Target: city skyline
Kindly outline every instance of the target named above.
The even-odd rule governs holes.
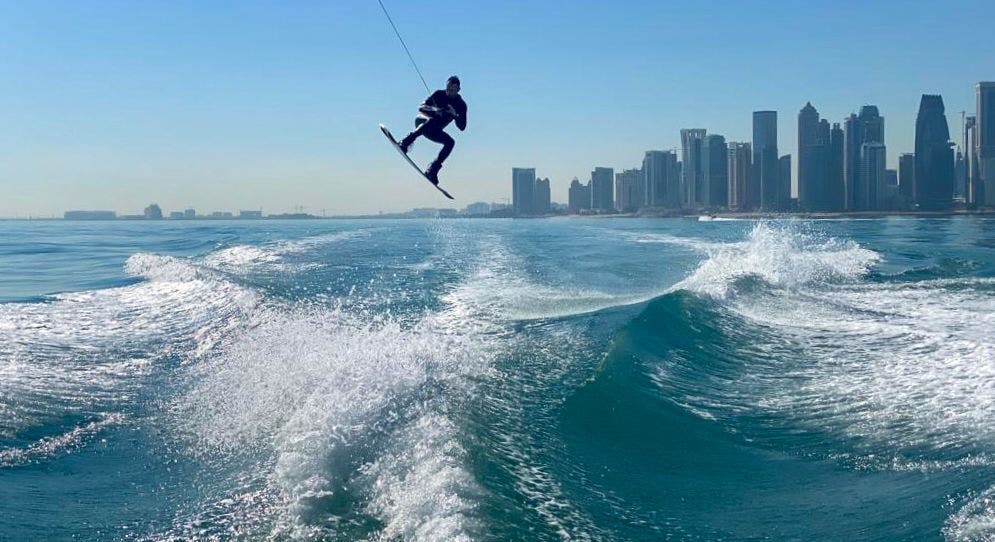
[[[156,6],[138,13],[110,6],[82,7],[63,1],[25,7],[0,7],[6,40],[0,47],[15,84],[0,91],[0,216],[57,215],[70,208],[113,208],[138,212],[151,200],[167,208],[293,208],[301,203],[339,215],[445,205],[421,185],[378,137],[377,121],[404,130],[425,93],[375,4],[268,6],[248,4],[239,9]],[[917,38],[932,33],[961,36],[959,12],[976,12],[982,2],[964,2],[939,13],[919,3],[796,7],[785,3],[773,6],[764,17],[745,6],[697,7],[681,14],[651,3],[636,2],[619,11],[557,2],[534,7],[534,28],[519,28],[515,6],[469,6],[465,13],[428,16],[419,5],[389,5],[433,88],[454,72],[461,76],[472,119],[442,177],[461,207],[470,202],[508,200],[507,169],[517,164],[532,164],[551,180],[552,201],[566,201],[569,181],[603,165],[620,172],[640,165],[646,149],[681,150],[680,129],[699,126],[732,142],[751,142],[751,112],[778,111],[779,154],[796,156],[793,177],[797,180],[796,113],[808,100],[834,124],[866,104],[876,104],[887,121],[887,168],[896,169],[899,154],[914,151],[915,115],[921,94],[943,95],[952,140],[961,143],[961,111],[975,111],[975,82],[994,79],[990,73],[971,73],[969,58],[991,58],[995,45],[967,32],[954,43]],[[595,21],[614,39],[610,48],[575,38]],[[445,23],[447,44],[419,37],[419,28]],[[705,44],[691,39],[707,21],[721,31]],[[780,39],[741,47],[756,32],[776,33]],[[434,146],[420,142],[414,154],[423,163]],[[908,58],[915,58],[916,70],[906,71]]]

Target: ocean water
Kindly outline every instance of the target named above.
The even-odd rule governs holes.
[[[781,222],[616,219],[233,222],[0,222],[0,540],[995,540],[995,219],[891,219]]]

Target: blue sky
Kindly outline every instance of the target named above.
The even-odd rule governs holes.
[[[0,216],[57,215],[70,208],[107,208],[134,213],[155,200],[167,211],[193,205],[201,211],[251,209],[278,212],[302,205],[311,212],[346,213],[451,205],[423,183],[383,140],[376,126],[382,121],[401,134],[410,129],[417,104],[427,95],[375,0],[311,2],[0,2]],[[995,80],[995,41],[991,29],[995,6],[989,1],[937,2],[652,2],[524,1],[431,3],[384,0],[431,87],[441,87],[447,75],[459,74],[469,109],[469,130],[455,134],[457,147],[442,174],[443,184],[458,197],[454,205],[510,198],[511,167],[536,167],[540,176],[551,178],[554,200],[564,201],[571,178],[586,180],[594,166],[637,167],[645,150],[678,148],[680,128],[702,127],[736,141],[749,140],[752,110],[778,109],[780,152],[795,155],[797,112],[808,100],[833,123],[865,104],[877,104],[885,117],[889,162],[913,148],[915,114],[921,93],[942,93],[952,134],[960,132],[960,110],[974,110],[973,86],[978,80]],[[438,146],[421,140],[412,154],[421,164],[430,161]]]

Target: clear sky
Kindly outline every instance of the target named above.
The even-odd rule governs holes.
[[[750,140],[752,110],[779,110],[779,152],[795,154],[798,111],[808,100],[833,123],[865,104],[877,104],[885,118],[889,163],[913,149],[915,115],[921,93],[942,93],[952,134],[959,139],[961,110],[974,111],[974,83],[995,78],[995,4],[989,0],[950,2],[889,1],[705,2],[476,1],[444,2],[384,1],[433,90],[458,73],[469,108],[467,132],[449,128],[458,144],[442,173],[443,184],[458,197],[452,205],[418,178],[378,133],[380,121],[402,134],[411,128],[417,105],[427,95],[376,0],[330,0],[321,2],[85,1],[0,2],[0,216],[59,215],[66,209],[111,209],[131,214],[156,201],[167,211],[193,206],[200,211],[254,209],[281,213],[301,204],[309,212],[345,213],[453,206],[511,198],[511,167],[532,167],[551,180],[554,201],[564,201],[571,178],[587,180],[593,167],[638,167],[645,150],[678,148],[680,128],[702,127],[736,142]],[[419,140],[412,156],[422,164],[429,162],[439,146]]]

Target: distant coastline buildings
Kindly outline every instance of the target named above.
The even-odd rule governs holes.
[[[117,218],[116,211],[98,210],[72,210],[70,211],[66,211],[63,218],[67,220],[113,220]]]
[[[191,208],[180,211],[170,211],[167,216],[158,204],[153,203],[145,207],[142,214],[128,215],[118,215],[115,211],[97,210],[72,210],[64,212],[63,219],[68,220],[114,220],[118,219],[135,220],[162,220],[167,218],[171,220],[216,219],[239,219],[243,220],[264,219],[262,210],[240,210],[237,215],[229,211],[215,211],[207,215],[197,215],[195,210]],[[270,215],[270,219],[276,215]]]
[[[519,216],[540,215],[551,211],[551,197],[550,182],[548,178],[543,179],[537,178],[535,168],[512,168],[513,193],[512,206],[514,214]]]
[[[613,168],[597,167],[586,184],[574,178],[569,187],[569,213],[640,212],[674,214],[726,211],[772,213],[795,211],[818,213],[898,211],[945,211],[957,208],[995,208],[995,82],[978,82],[975,88],[976,114],[965,117],[959,145],[952,140],[941,96],[923,94],[916,120],[915,140],[910,143],[915,152],[897,154],[897,168],[888,168],[889,153],[885,143],[885,119],[876,105],[868,104],[836,123],[822,117],[810,101],[798,111],[797,156],[778,154],[778,111],[759,110],[752,113],[752,141],[731,141],[704,128],[680,128],[680,151],[646,150],[639,168],[624,169],[612,178]],[[793,186],[792,171],[798,174]]]
[[[723,135],[700,128],[680,129],[681,149],[647,150],[636,168],[595,167],[585,183],[574,177],[568,187],[568,205],[552,202],[552,180],[536,176],[536,168],[512,168],[512,199],[504,204],[476,202],[459,211],[452,208],[383,215],[388,216],[538,216],[554,213],[597,214],[628,213],[675,214],[730,212],[777,213],[795,211],[818,213],[904,211],[948,211],[954,209],[995,209],[995,81],[980,81],[974,86],[975,114],[962,113],[961,132],[951,134],[942,96],[923,93],[915,119],[914,152],[890,153],[885,145],[885,118],[876,105],[866,104],[837,123],[821,117],[815,105],[808,101],[798,110],[797,155],[779,155],[778,111],[760,110],[752,112],[752,141],[729,141]],[[262,210],[216,211],[199,216],[192,208],[165,213],[155,202],[146,207],[141,214],[121,215],[109,210],[70,210],[63,215],[66,220],[140,219],[144,220],[318,218],[298,208],[297,212],[263,216]],[[798,175],[793,186],[792,172]]]

